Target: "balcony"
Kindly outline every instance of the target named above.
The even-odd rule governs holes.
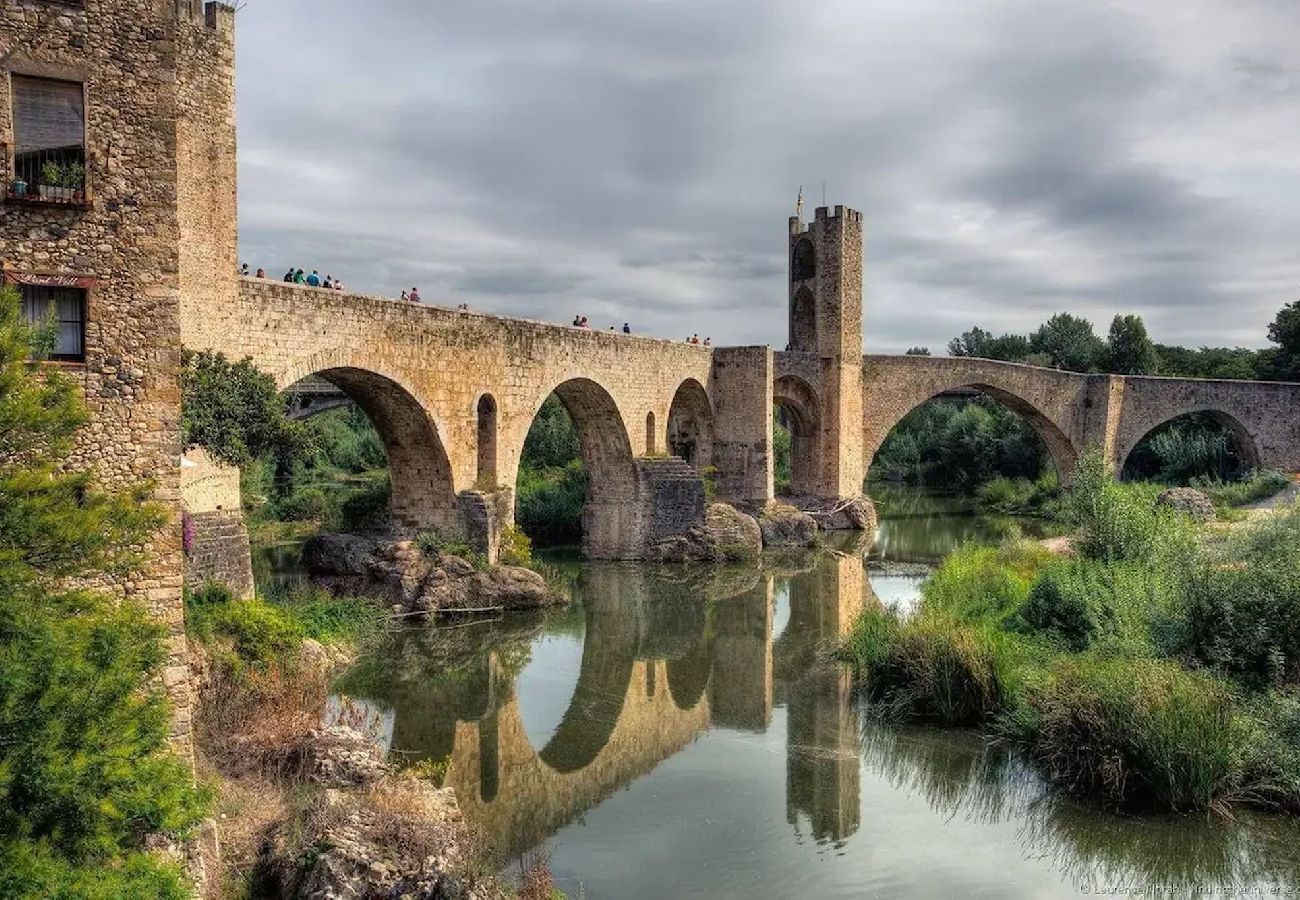
[[[84,147],[73,146],[32,150],[15,149],[4,143],[0,143],[0,172],[5,173],[4,198],[6,203],[77,208],[88,208],[85,157]]]

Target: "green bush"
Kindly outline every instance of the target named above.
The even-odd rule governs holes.
[[[1049,779],[1071,791],[1116,806],[1143,806],[1174,810],[1207,809],[1236,787],[1244,733],[1234,720],[1231,696],[1223,685],[1206,675],[1190,672],[1169,661],[1084,657],[1059,660],[1045,683],[1026,693],[1027,711],[1010,720]]]
[[[1265,469],[1253,471],[1243,480],[1232,482],[1226,482],[1216,478],[1194,478],[1191,482],[1191,486],[1203,491],[1217,507],[1235,507],[1272,497],[1286,488],[1292,483],[1288,476],[1278,471]]]
[[[1080,563],[1063,563],[1046,568],[1034,582],[1019,613],[1025,624],[1030,630],[1047,632],[1061,640],[1068,649],[1076,652],[1087,648],[1099,633],[1110,626],[1114,616],[1113,591],[1103,575],[1104,569],[1096,564]]]
[[[1243,760],[1242,791],[1249,798],[1267,805],[1283,807],[1293,812],[1300,812],[1300,695],[1292,692],[1270,692],[1252,697],[1245,703],[1243,716],[1246,732]]]
[[[104,596],[70,587],[140,567],[141,551],[164,520],[158,510],[142,501],[150,486],[118,494],[100,493],[89,474],[66,470],[73,437],[86,418],[76,385],[62,374],[30,365],[50,344],[50,333],[34,334],[27,326],[16,291],[0,286],[0,896],[180,896],[183,882],[177,868],[145,854],[146,837],[156,832],[183,838],[205,816],[210,797],[195,787],[188,765],[169,750],[169,713],[161,680],[166,659],[165,630],[135,599]]]
[[[1300,682],[1300,510],[1295,510],[1244,530],[1239,537],[1205,557],[1194,570],[1185,589],[1187,626],[1186,653],[1199,662],[1217,668],[1253,688],[1290,685]]]
[[[532,567],[534,563],[531,539],[518,525],[512,524],[502,530],[499,541],[499,559],[501,564],[528,567]]]
[[[578,543],[582,533],[582,516],[588,488],[587,474],[581,459],[574,459],[563,467],[541,470],[521,465],[517,483],[516,521],[538,547],[569,545]]]
[[[998,547],[966,545],[953,552],[931,574],[921,586],[923,608],[928,611],[941,612],[952,618],[964,621],[1004,625],[1015,616],[1028,596],[1030,587],[1037,572],[1052,557],[1040,545],[1030,541],[1010,541]]]
[[[250,664],[264,668],[276,663],[292,663],[298,656],[303,638],[310,638],[326,644],[353,642],[367,638],[377,630],[386,612],[370,598],[337,596],[319,588],[294,588],[268,599],[235,599],[227,587],[217,582],[209,582],[186,593],[186,628],[191,637],[205,643],[228,641],[237,665]]]
[[[989,721],[1011,702],[1027,653],[1014,637],[991,628],[964,625],[942,615],[923,615],[907,622],[900,621],[894,612],[873,608],[863,613],[838,651],[839,658],[850,664],[879,713],[888,719],[902,721],[932,721],[947,725],[973,725]]]
[[[291,490],[288,494],[274,500],[273,511],[274,517],[280,521],[320,521],[328,515],[332,505],[329,496],[322,488],[313,486]]]
[[[1084,557],[1106,561],[1138,560],[1151,561],[1161,556],[1172,557],[1185,552],[1193,543],[1194,529],[1189,517],[1168,508],[1155,506],[1158,485],[1121,483],[1112,478],[1100,451],[1089,450],[1081,456],[1074,473],[1074,480],[1066,506],[1069,519],[1079,527],[1075,542],[1076,550]]]
[[[372,477],[365,480],[349,492],[338,507],[338,512],[333,524],[339,530],[346,532],[361,532],[377,528],[388,515],[391,501],[391,484],[386,472],[380,477]]]
[[[255,368],[249,358],[233,364],[220,353],[187,351],[182,354],[182,397],[181,420],[182,438],[186,446],[202,446],[216,459],[235,465],[245,465],[262,456],[290,459],[309,453],[312,447],[311,432],[302,423],[289,420],[273,378]]]
[[[418,535],[417,542],[422,551],[428,554],[445,554],[458,557],[468,562],[476,569],[486,568],[488,564],[486,555],[472,546],[468,541],[461,537],[444,535],[434,529],[428,529]]]

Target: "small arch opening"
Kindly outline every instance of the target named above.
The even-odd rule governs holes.
[[[669,452],[687,461],[699,474],[714,465],[713,456],[713,427],[711,406],[706,391],[696,379],[687,379],[677,388],[670,406],[667,430]]]
[[[635,551],[638,487],[632,444],[633,434],[607,390],[587,378],[573,378],[556,386],[537,412],[525,439],[516,484],[516,521],[538,547],[581,543],[584,554],[594,558],[622,558]]]
[[[776,380],[774,384],[773,425],[775,485],[776,492],[781,495],[814,496],[818,493],[817,487],[819,418],[817,397],[811,387],[801,379],[791,375]]]
[[[790,350],[800,352],[810,352],[816,350],[816,316],[815,299],[812,291],[806,286],[799,289],[792,302],[790,317]]]
[[[1226,413],[1215,410],[1200,410],[1171,418],[1151,429],[1136,443],[1125,459],[1121,472],[1123,480],[1145,480],[1174,485],[1213,482],[1234,482],[1249,477],[1260,465],[1257,449],[1250,435],[1238,420]]]
[[[491,394],[484,394],[479,399],[477,405],[477,474],[476,485],[479,489],[490,491],[497,487],[497,404]]]
[[[645,443],[647,455],[653,455],[657,452],[656,439],[655,416],[653,411],[647,413],[645,425]]]
[[[815,276],[815,252],[812,242],[805,237],[797,243],[792,254],[791,269],[791,277],[793,281],[809,280]]]

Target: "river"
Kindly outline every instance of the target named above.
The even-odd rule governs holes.
[[[824,661],[824,653],[866,603],[914,603],[922,576],[915,566],[936,561],[964,540],[997,540],[1013,528],[1037,535],[1043,524],[975,517],[945,498],[903,490],[881,496],[882,522],[871,544],[840,539],[836,550],[749,567],[699,569],[561,560],[572,579],[574,602],[562,611],[464,622],[397,633],[341,677],[326,716],[360,726],[386,747],[394,761],[438,763],[469,819],[508,868],[544,848],[558,887],[573,898],[729,897],[1058,897],[1117,892],[1239,894],[1250,888],[1293,892],[1300,887],[1300,828],[1287,819],[1246,812],[1231,822],[1212,817],[1120,817],[1050,792],[1024,764],[969,732],[878,725],[853,694],[847,674]]]

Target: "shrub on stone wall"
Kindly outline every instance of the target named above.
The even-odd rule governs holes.
[[[107,494],[95,489],[88,473],[61,471],[84,414],[72,381],[53,371],[42,371],[27,362],[37,342],[23,320],[18,295],[10,289],[0,289],[0,896],[131,896],[178,897],[187,895],[179,872],[143,848],[149,833],[186,834],[204,815],[205,797],[195,787],[187,765],[168,751],[168,710],[159,675],[166,659],[163,629],[139,604],[69,587],[69,579],[84,579],[138,565],[138,548],[163,521],[158,509],[143,502],[143,491]]]

